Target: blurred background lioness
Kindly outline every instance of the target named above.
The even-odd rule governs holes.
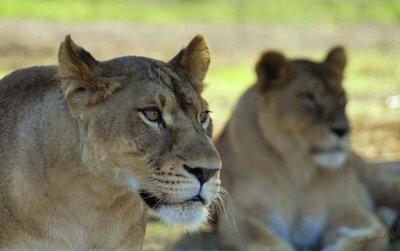
[[[127,54],[130,50],[132,55],[142,55],[165,60],[171,58],[182,42],[190,40],[197,32],[206,36],[211,50],[212,62],[206,80],[208,87],[203,95],[210,104],[216,134],[222,130],[238,99],[248,87],[256,82],[256,75],[253,69],[260,52],[269,49],[284,51],[289,58],[306,57],[312,59],[322,59],[327,48],[337,44],[344,44],[349,55],[348,66],[345,73],[343,85],[347,92],[348,104],[346,109],[352,128],[350,142],[354,150],[367,160],[376,161],[388,161],[398,159],[400,154],[400,1],[392,0],[377,1],[369,0],[338,1],[324,0],[295,1],[231,0],[190,0],[111,1],[97,0],[69,1],[65,0],[51,1],[22,0],[18,1],[5,0],[0,2],[0,76],[5,75],[15,69],[39,64],[55,64],[58,43],[68,33],[83,44],[91,45],[88,49],[101,60]],[[145,246],[145,250],[192,249],[216,249],[216,237],[207,232],[199,237],[181,240],[182,230],[164,227],[156,221],[148,226]],[[107,39],[101,43],[95,42]]]
[[[233,114],[222,133],[215,142],[221,157],[224,169],[221,173],[222,184],[230,194],[234,211],[231,218],[219,213],[217,228],[220,246],[229,250],[253,250],[290,251],[294,250],[383,251],[387,250],[390,239],[384,237],[389,231],[374,212],[374,207],[389,206],[395,211],[400,211],[400,176],[385,168],[366,163],[350,149],[348,142],[350,131],[350,125],[345,112],[347,101],[346,93],[342,86],[342,77],[346,64],[346,53],[342,47],[334,47],[321,62],[304,59],[288,59],[281,52],[269,51],[262,53],[256,67],[257,83],[248,89],[240,98]],[[370,243],[363,243],[363,238],[375,240]]]

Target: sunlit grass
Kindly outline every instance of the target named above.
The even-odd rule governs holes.
[[[103,0],[44,0],[40,1],[30,0],[5,0],[0,2],[0,16],[10,18],[34,18],[50,20],[86,21],[93,20],[121,20],[128,21],[165,22],[241,22],[245,21],[260,22],[308,23],[317,22],[337,23],[360,22],[395,23],[399,21],[400,9],[400,1],[393,0],[375,1],[353,1],[339,0],[335,1],[317,0],[306,0],[300,1],[282,0],[278,1],[270,0],[219,0],[215,1],[209,0],[194,0],[190,1],[178,0],[167,1],[157,0],[138,0],[134,1],[122,0],[109,1]]]
[[[346,87],[352,95],[376,96],[393,93],[400,94],[400,63],[400,55],[397,51],[389,52],[391,51],[365,50],[354,52],[354,56],[349,59],[349,69],[347,76],[349,81],[346,81]]]

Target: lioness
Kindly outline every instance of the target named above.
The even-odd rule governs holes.
[[[334,47],[322,62],[315,62],[308,60],[289,60],[281,53],[270,51],[263,54],[256,67],[258,81],[241,97],[229,122],[216,143],[224,168],[221,174],[222,184],[230,192],[235,210],[234,217],[239,235],[237,235],[233,223],[226,218],[219,217],[218,231],[221,245],[226,249],[247,250],[291,250],[314,249],[328,251],[340,251],[366,250],[377,251],[386,249],[388,239],[384,226],[369,208],[370,199],[359,178],[356,168],[352,168],[353,157],[357,165],[361,160],[349,153],[349,123],[345,113],[346,95],[341,83],[346,61],[345,51],[340,47]]]
[[[168,63],[144,57],[125,56],[102,62],[98,61],[67,37],[60,47],[58,56],[59,66],[34,67],[15,71],[0,81],[0,248],[28,248],[49,249],[62,248],[141,249],[144,238],[147,214],[147,205],[154,209],[165,223],[183,225],[189,228],[196,228],[207,219],[207,208],[216,196],[219,189],[220,158],[211,140],[212,124],[206,101],[202,100],[203,80],[210,64],[209,49],[203,37],[198,35]]]

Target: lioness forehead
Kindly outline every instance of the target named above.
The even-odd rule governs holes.
[[[171,92],[171,94],[175,97],[178,104],[184,111],[197,110],[201,107],[207,106],[206,102],[201,97],[194,87],[185,71],[181,69],[164,62],[148,58],[142,57],[129,56],[127,57],[123,57],[104,62],[104,68],[103,66],[101,76],[113,77],[117,77],[121,76],[126,77],[131,77],[132,81],[137,80],[152,82],[151,83],[160,85]]]
[[[293,62],[299,70],[299,74],[304,73],[310,78],[317,80],[312,83],[319,85],[323,92],[333,94],[342,94],[344,91],[341,83],[342,79],[341,74],[337,72],[330,67],[326,65],[306,60],[294,60]]]

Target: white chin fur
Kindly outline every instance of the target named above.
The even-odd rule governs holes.
[[[333,169],[340,168],[345,162],[347,158],[347,154],[345,152],[341,151],[333,151],[331,152],[327,152],[319,153],[314,155],[314,162],[319,166],[324,167],[322,168]]]
[[[174,204],[161,205],[159,209],[158,207],[157,214],[164,223],[168,225],[181,226],[185,228],[185,230],[190,231],[196,230],[198,228],[207,220],[208,216],[208,210],[199,202],[192,203]]]

